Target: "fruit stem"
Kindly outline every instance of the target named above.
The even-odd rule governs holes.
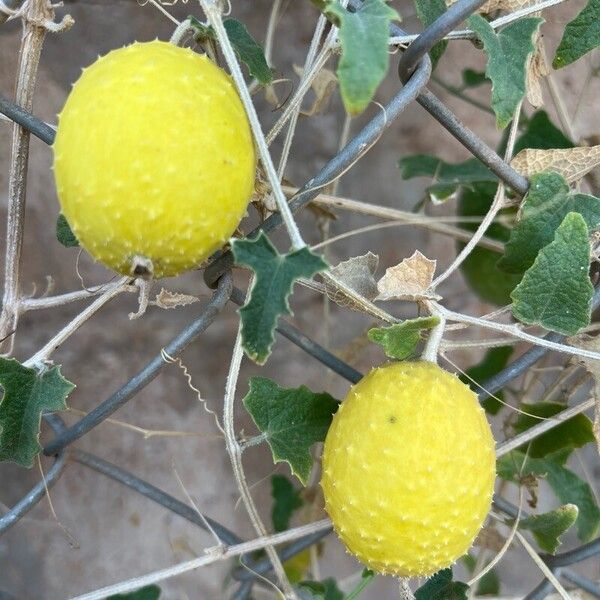
[[[436,303],[432,301],[427,301],[426,305],[431,315],[437,317],[439,320],[439,324],[432,329],[430,333],[424,350],[421,359],[437,364],[437,357],[440,345],[444,334],[446,323],[446,319]]]
[[[408,578],[399,578],[399,584],[400,600],[415,600],[415,597],[410,587]]]

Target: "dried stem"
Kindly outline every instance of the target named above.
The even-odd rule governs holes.
[[[235,53],[223,24],[219,8],[214,0],[199,0],[210,23],[214,29],[222,51],[243,103],[249,120],[262,164],[265,170],[280,212],[289,236],[293,249],[297,250],[306,246],[282,190],[259,120]]]
[[[242,448],[236,438],[234,424],[234,411],[235,395],[243,353],[240,322],[227,378],[223,412],[223,423],[226,446],[230,459],[237,486],[254,528],[258,535],[263,537],[267,535],[264,525],[261,520],[253,500],[244,474],[242,462]],[[292,600],[296,600],[297,596],[287,578],[285,571],[277,553],[271,545],[266,544],[265,548],[285,597]]]
[[[0,352],[11,354],[19,315],[20,265],[23,241],[27,177],[30,133],[18,124],[13,124],[13,133],[9,177],[7,229],[3,300],[0,316]],[[47,30],[42,24],[44,20],[54,18],[53,8],[48,0],[29,0],[24,8],[23,19],[23,34],[20,47],[15,99],[17,105],[31,112],[38,68],[42,47]]]
[[[447,269],[434,280],[431,286],[431,290],[435,290],[437,286],[451,275],[466,260],[488,228],[495,219],[497,214],[504,204],[505,194],[505,190],[503,182],[499,182],[496,194],[489,210],[485,217],[469,241]],[[516,110],[511,126],[504,159],[507,163],[510,162],[518,130],[518,126],[522,105],[521,101]]]
[[[310,524],[288,530],[284,532],[268,536],[262,536],[250,541],[226,547],[219,546],[214,548],[208,548],[204,556],[184,562],[162,570],[157,571],[113,585],[73,598],[73,600],[102,600],[109,596],[133,591],[145,586],[153,584],[207,565],[261,549],[288,542],[331,527],[331,523],[327,518]]]
[[[99,297],[60,331],[35,354],[23,364],[30,367],[39,365],[46,361],[53,352],[103,306],[113,298],[124,291],[127,283],[131,279],[128,277],[123,277]]]

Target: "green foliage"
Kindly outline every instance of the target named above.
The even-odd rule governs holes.
[[[519,523],[519,528],[531,531],[540,548],[545,551],[554,554],[561,543],[560,538],[576,521],[579,513],[577,505],[567,504],[555,510],[538,515],[534,515],[521,519]]]
[[[434,575],[423,585],[415,592],[415,600],[467,600],[469,587],[465,583],[453,581],[452,569],[448,568],[438,572]]]
[[[521,217],[511,232],[510,238],[505,247],[505,253],[498,263],[499,268],[510,273],[523,273],[533,264],[540,250],[553,240],[558,227],[569,212],[579,213],[583,218],[589,230],[595,229],[600,222],[600,199],[593,196],[571,192],[566,180],[560,174],[553,172],[544,172],[532,176],[530,189],[522,204]]]
[[[553,452],[564,449],[574,450],[595,441],[592,421],[587,416],[580,414],[572,417],[549,431],[542,434],[520,449],[533,458],[541,458]],[[547,419],[561,412],[566,408],[563,404],[555,402],[539,402],[537,403],[522,403],[519,408],[524,412],[518,414],[514,427],[516,434],[521,433],[540,423],[540,418]]]
[[[56,236],[58,240],[63,246],[68,247],[75,247],[80,245],[77,238],[74,234],[68,222],[62,213],[57,217],[56,228]]]
[[[425,28],[430,25],[448,9],[444,0],[414,0],[417,16]],[[432,61],[432,70],[434,70],[439,60],[445,51],[447,47],[448,42],[444,40],[435,44],[429,53]]]
[[[600,531],[600,510],[596,503],[594,495],[590,486],[575,474],[564,466],[570,452],[568,448],[548,455],[543,458],[531,458],[521,451],[516,450],[502,457],[497,460],[497,475],[505,480],[519,483],[530,474],[540,477],[545,478],[559,500],[564,504],[572,504],[578,507],[579,513],[576,523],[579,540],[586,542],[595,538]]]
[[[273,81],[273,73],[266,60],[263,49],[250,34],[243,23],[232,18],[224,19],[223,24],[225,28],[229,39],[234,49],[239,60],[245,64],[248,68],[250,75],[256,79],[261,85],[267,85]],[[216,35],[212,27],[205,25],[193,16],[187,16],[196,32],[196,39],[201,42],[210,39],[216,41]]]
[[[526,70],[529,56],[534,52],[533,37],[544,20],[540,18],[523,18],[508,25],[497,34],[490,24],[480,15],[473,15],[467,21],[470,28],[474,30],[483,43],[488,59],[486,75],[492,82],[492,107],[496,115],[496,125],[503,130],[512,120],[517,107],[526,95]]]
[[[533,114],[527,122],[523,131],[516,141],[513,153],[514,155],[518,154],[521,150],[528,148],[539,149],[561,149],[574,147],[573,142],[566,137],[550,120],[546,112],[541,109]]]
[[[513,301],[513,315],[522,322],[529,324],[538,324],[547,329],[567,335],[573,335],[591,322],[591,303],[594,290],[589,275],[590,256],[591,250],[586,222],[580,214],[572,212],[566,216],[557,230],[553,241],[540,251],[533,265],[525,274],[521,282],[511,294]]]
[[[500,592],[500,581],[495,570],[491,569],[478,581],[476,591],[476,596],[483,596],[490,595],[497,596]],[[468,553],[461,558],[470,573],[474,571],[477,561],[472,555]]]
[[[553,68],[558,69],[572,63],[600,45],[600,0],[588,0],[587,4],[583,10],[570,22],[566,26],[560,43],[555,55],[553,62]]]
[[[383,348],[386,356],[398,360],[404,360],[414,355],[417,346],[421,339],[421,332],[434,327],[439,324],[439,318],[435,317],[424,317],[410,320],[406,320],[388,327],[370,329],[368,333],[368,337],[370,341],[380,344]]]
[[[344,595],[339,589],[335,580],[331,578],[327,578],[321,582],[309,581],[305,581],[298,584],[296,590],[301,600],[344,600]]]
[[[389,64],[389,29],[391,21],[400,19],[398,13],[388,5],[385,0],[365,0],[360,8],[354,12],[347,11],[337,0],[329,0],[323,9],[324,13],[338,24],[342,54],[337,70],[341,93],[345,108],[352,116],[361,113],[371,101],[379,85],[387,73]]]
[[[303,505],[303,501],[298,490],[297,491],[287,477],[278,474],[271,477],[271,494],[274,501],[271,515],[274,529],[277,532],[283,531],[288,528],[291,517],[295,511]]]
[[[470,288],[484,301],[500,306],[504,306],[511,303],[510,294],[520,280],[522,276],[505,273],[497,268],[498,254],[492,250],[477,246],[461,265],[460,269]],[[493,200],[497,187],[495,183],[475,183],[471,189],[463,188],[458,198],[458,215],[467,217],[482,216],[486,214]],[[502,224],[493,223],[486,232],[486,236],[503,242],[509,239],[510,230]],[[463,223],[462,227],[470,231],[474,231],[478,225],[474,223]],[[456,244],[459,250],[463,248],[464,244],[460,242]]]
[[[289,464],[293,473],[305,486],[312,467],[312,460],[310,449],[314,443],[324,441],[333,416],[338,407],[338,402],[327,393],[314,393],[305,386],[292,389],[281,388],[272,380],[261,377],[252,377],[249,382],[250,388],[243,402],[259,430],[263,433],[271,449],[275,463],[284,461]]]
[[[161,591],[159,587],[155,585],[150,585],[142,588],[134,592],[123,594],[118,594],[110,596],[105,600],[156,600],[160,597]]]
[[[306,248],[285,254],[279,254],[264,233],[260,232],[258,236],[251,240],[246,239],[234,240],[231,245],[236,264],[248,266],[253,269],[256,275],[249,300],[239,311],[242,319],[242,344],[247,355],[259,364],[266,362],[274,342],[274,332],[279,316],[283,314],[292,314],[288,302],[294,282],[301,277],[311,278],[314,274],[327,268],[327,264],[323,259]]]
[[[4,391],[0,404],[0,461],[5,460],[11,461],[25,467],[31,467],[35,456],[39,453],[41,447],[38,440],[40,432],[42,413],[66,410],[66,398],[75,386],[61,375],[60,368],[56,366],[39,373],[34,369],[27,368],[14,359],[0,358],[0,384]]]
[[[472,69],[465,69],[462,74],[463,87],[468,88],[477,87],[488,82],[485,73],[483,72],[476,71]]]
[[[473,382],[482,383],[502,370],[507,364],[509,358],[514,350],[512,346],[500,346],[502,347],[492,348],[487,351],[480,363],[468,369],[465,374],[459,376],[462,381],[470,386],[475,393],[479,394],[485,391]],[[483,400],[481,404],[487,412],[493,415],[497,414],[501,409],[503,405],[497,399],[503,400],[503,394],[501,389],[494,394],[495,397],[489,397]]]
[[[428,193],[434,203],[446,200],[454,194],[460,186],[466,186],[473,190],[475,184],[482,182],[497,181],[497,177],[480,161],[475,158],[469,159],[461,163],[451,164],[433,156],[420,154],[403,157],[399,162],[399,166],[403,179],[409,179],[417,177],[428,177],[433,179],[435,183],[428,188]]]

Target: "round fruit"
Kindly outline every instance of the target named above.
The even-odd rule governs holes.
[[[205,56],[164,42],[135,43],[111,52],[86,69],[72,89],[60,117],[54,147],[54,173],[62,211],[82,245],[98,260],[121,274],[159,277],[175,275],[197,265],[227,241],[244,214],[254,186],[256,159],[252,135],[244,108],[230,77]]]
[[[324,445],[322,486],[327,510],[336,531],[349,550],[374,571],[401,576],[426,576],[450,565],[467,551],[481,527],[490,507],[495,477],[495,445],[489,425],[474,393],[455,376],[429,362],[398,362],[374,369],[352,388],[333,419]]]

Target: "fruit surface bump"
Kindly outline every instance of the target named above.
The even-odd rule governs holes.
[[[97,260],[123,275],[172,276],[196,266],[227,241],[243,216],[254,187],[256,160],[253,138],[245,111],[231,78],[205,56],[164,42],[134,43],[109,53],[84,70],[72,90],[61,113],[54,146],[54,171],[58,195],[63,213],[83,247]]]
[[[348,549],[370,568],[378,572],[403,576],[428,576],[450,565],[469,549],[489,512],[495,479],[495,443],[488,423],[475,394],[454,375],[429,362],[407,362],[392,363],[374,369],[353,387],[335,415],[324,444],[322,485],[326,509],[337,533]]]

